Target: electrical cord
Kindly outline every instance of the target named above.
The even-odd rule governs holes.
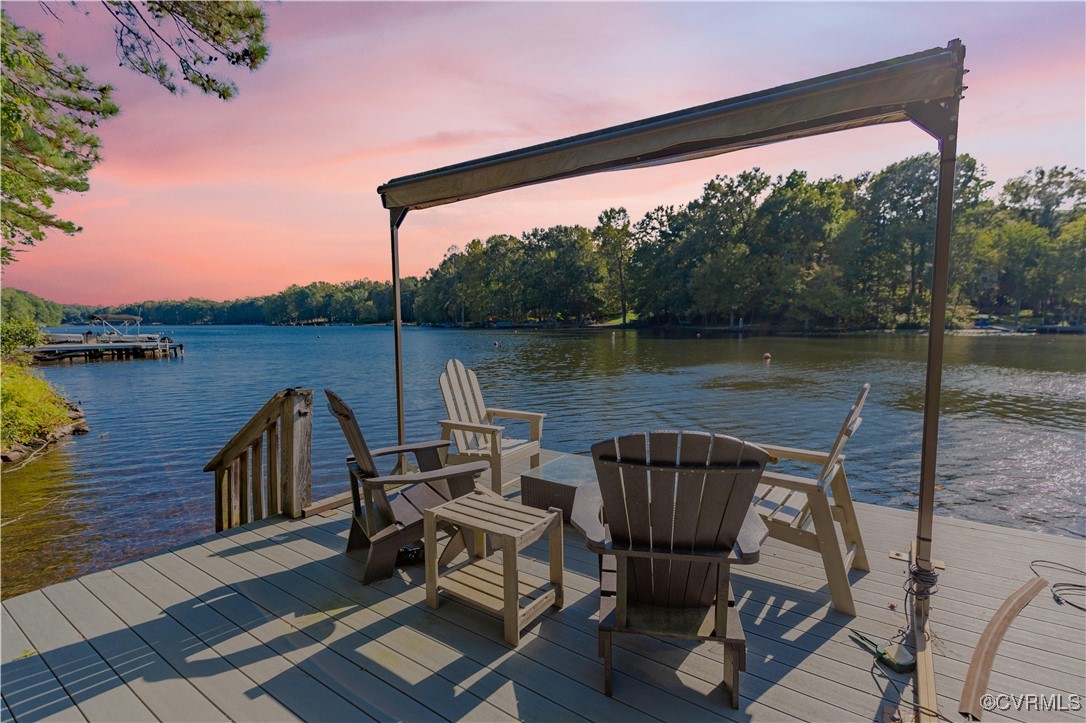
[[[1086,604],[1069,600],[1068,595],[1086,600],[1086,584],[1067,582],[1048,583],[1053,599],[1060,605],[1066,604],[1086,613]],[[1042,577],[1036,568],[1042,567],[1063,572],[1074,573],[1086,577],[1086,571],[1066,564],[1047,560],[1033,560],[1029,564],[1031,570],[1037,577]]]

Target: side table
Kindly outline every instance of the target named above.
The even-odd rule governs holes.
[[[427,603],[430,608],[438,608],[439,591],[504,619],[504,640],[514,646],[519,643],[521,630],[550,606],[561,608],[563,604],[563,533],[561,512],[557,510],[544,512],[508,500],[488,490],[477,487],[473,492],[425,511],[424,527]],[[436,533],[438,522],[446,522],[459,526],[465,534],[475,533],[477,539],[476,550],[480,557],[474,557],[439,576]],[[549,550],[549,581],[519,570],[519,551],[548,534]],[[485,556],[486,545],[478,539],[487,535],[495,542],[495,549],[502,552],[501,562]]]

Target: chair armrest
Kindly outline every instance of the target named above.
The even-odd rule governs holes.
[[[826,452],[816,451],[752,442],[764,450],[772,457],[819,464],[825,464],[829,456]]]
[[[419,451],[437,448],[444,448],[451,445],[450,440],[432,440],[424,442],[413,443],[397,446],[387,447],[371,450],[371,456],[376,457],[399,453],[411,453]]]
[[[762,476],[760,482],[762,484],[808,493],[822,493],[828,480],[821,482],[813,478],[807,478],[784,473],[765,471]]]
[[[485,461],[479,461],[449,466],[433,470],[408,474],[388,475],[370,478],[362,480],[365,487],[382,488],[386,486],[430,482],[468,474],[477,475],[489,469],[489,463]]]
[[[609,551],[611,545],[607,540],[606,528],[601,520],[602,498],[597,484],[579,486],[576,490],[570,520],[572,525],[585,536],[588,548],[598,554],[603,554]]]
[[[504,409],[496,408],[487,408],[487,414],[491,417],[499,417],[515,419],[520,419],[529,421],[542,419],[547,415],[544,413],[538,413]]]
[[[529,422],[530,433],[529,437],[531,441],[539,442],[541,440],[543,420],[546,415],[543,413],[526,412],[496,408],[487,408],[487,418],[492,421],[496,417],[523,420]]]
[[[494,432],[500,432],[504,429],[500,426],[487,424],[482,424],[449,420],[441,420],[438,422],[445,430],[458,430],[486,434]]]

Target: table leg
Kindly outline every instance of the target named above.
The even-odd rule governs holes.
[[[438,608],[438,562],[436,534],[437,530],[436,514],[431,510],[425,510],[424,515],[424,558],[426,585],[426,595],[427,605],[431,608]]]
[[[502,546],[503,554],[504,627],[504,639],[513,646],[519,645],[520,625],[518,555],[516,540],[512,537],[504,537]]]
[[[550,508],[555,517],[552,522],[553,528],[549,534],[549,554],[550,582],[554,585],[555,595],[554,607],[561,609],[564,604],[564,590],[563,583],[564,565],[562,512],[555,508]]]

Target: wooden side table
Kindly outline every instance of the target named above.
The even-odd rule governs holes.
[[[550,606],[561,608],[563,604],[563,532],[561,511],[553,510],[545,512],[510,501],[490,491],[477,487],[474,492],[425,511],[424,526],[427,603],[430,608],[438,608],[439,591],[504,619],[504,639],[515,647],[519,642],[521,630]],[[475,533],[477,539],[476,550],[480,557],[472,558],[439,577],[436,533],[438,522],[446,522],[459,526],[465,534]],[[544,535],[549,535],[549,580],[520,571],[518,553]],[[495,550],[501,549],[503,559],[499,562],[485,556],[486,546],[478,539],[488,535],[495,541]]]

